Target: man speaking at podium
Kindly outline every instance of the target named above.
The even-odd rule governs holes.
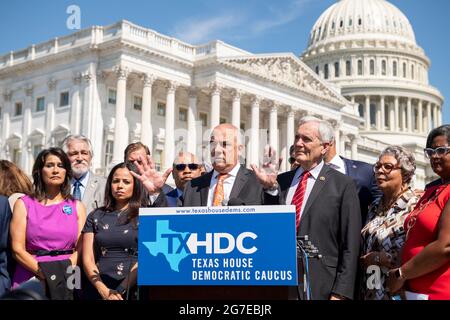
[[[243,147],[241,143],[238,129],[234,126],[230,124],[220,124],[213,129],[210,140],[211,163],[214,170],[188,182],[185,188],[184,206],[211,206],[234,205],[261,205],[264,197],[263,186],[258,181],[253,171],[247,169],[239,163],[239,153],[242,152]]]
[[[296,205],[296,214],[297,236],[303,236],[308,235],[309,239],[318,250],[322,258],[309,258],[309,264],[311,299],[330,300],[353,299],[359,251],[361,223],[360,208],[356,188],[352,179],[324,164],[324,157],[334,139],[334,130],[328,122],[312,117],[301,118],[295,138],[295,158],[300,167],[288,172],[276,176],[276,165],[269,163],[263,164],[263,170],[251,165],[259,180],[264,186],[268,193],[268,198],[272,204]],[[302,286],[298,292],[305,292]]]

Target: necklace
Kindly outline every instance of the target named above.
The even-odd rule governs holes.
[[[387,204],[383,204],[384,196],[383,197],[380,202],[380,204],[378,212],[381,213],[385,213],[389,211],[392,207],[393,205],[397,203],[398,199],[405,193],[409,190],[409,187],[405,187],[407,188],[402,189],[399,194],[392,198]]]
[[[410,214],[407,219],[406,228],[406,241],[409,237],[410,232],[416,224],[417,220],[419,216],[431,203],[435,202],[439,195],[448,185],[449,184],[444,184],[435,188],[428,198],[422,198],[416,206],[416,207]]]

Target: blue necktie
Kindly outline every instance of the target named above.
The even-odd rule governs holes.
[[[80,190],[81,182],[79,180],[75,180],[74,185],[73,197],[76,201],[77,200],[81,201],[81,188]]]

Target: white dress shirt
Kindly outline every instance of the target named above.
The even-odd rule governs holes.
[[[346,174],[346,168],[345,163],[343,160],[340,156],[336,154],[333,158],[328,164],[332,168],[344,174]]]
[[[84,193],[86,189],[89,180],[90,172],[89,170],[84,176],[83,175],[79,181],[81,183],[80,186],[81,199],[83,199]],[[77,179],[73,178],[72,177],[71,184],[72,184],[71,191],[72,196],[74,193],[74,184]]]
[[[320,172],[324,166],[324,162],[322,160],[317,166],[310,171],[311,174],[308,179],[304,197],[301,208],[300,212],[300,216],[302,215],[306,204],[313,187],[319,176]],[[286,201],[286,205],[291,205],[294,194],[300,181],[300,178],[304,172],[303,168],[299,167],[296,172],[293,179],[290,187],[287,194]]]
[[[229,200],[229,198],[230,194],[235,182],[237,174],[240,168],[240,164],[238,162],[235,167],[228,173],[229,176],[225,179],[223,183],[224,191],[224,200]],[[212,206],[215,188],[217,184],[219,174],[220,173],[215,170],[213,172],[209,189],[207,206]]]

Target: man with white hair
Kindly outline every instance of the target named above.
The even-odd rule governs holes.
[[[73,177],[71,182],[72,188],[72,196],[76,199],[81,201],[85,205],[87,213],[89,213],[99,207],[103,206],[106,179],[102,177],[94,174],[90,169],[93,156],[93,149],[90,140],[84,136],[80,135],[68,135],[62,143],[62,148],[65,152],[70,160],[73,173]]]
[[[312,117],[306,117],[301,119],[296,133],[294,147],[296,161],[299,167],[277,176],[276,167],[273,162],[269,164],[264,164],[262,169],[252,165],[260,183],[264,185],[268,199],[265,203],[288,205],[296,205],[296,227],[298,236],[308,236],[310,241],[318,250],[322,257],[309,259],[310,285],[311,299],[328,300],[353,299],[359,255],[361,221],[360,208],[355,184],[351,178],[333,169],[324,163],[324,158],[334,138],[334,130],[328,122]],[[298,293],[304,292],[303,283],[299,285]]]

